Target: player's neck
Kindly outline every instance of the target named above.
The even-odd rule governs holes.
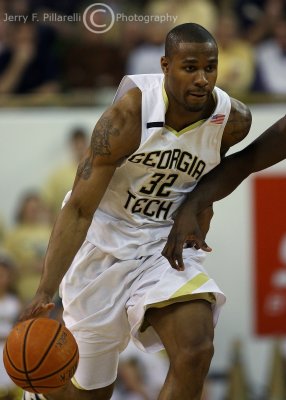
[[[170,103],[165,116],[165,123],[172,128],[177,131],[179,131],[196,122],[206,119],[210,116],[213,111],[215,107],[215,103],[213,98],[211,98],[204,108],[198,111],[185,110],[186,108],[178,104],[172,104]]]

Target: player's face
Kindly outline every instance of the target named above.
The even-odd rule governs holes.
[[[180,43],[176,51],[169,57],[162,57],[161,63],[163,71],[165,75],[165,87],[170,101],[182,107],[188,111],[199,111],[204,109],[210,98],[216,82],[217,76],[218,53],[216,45],[210,41],[205,43]]]

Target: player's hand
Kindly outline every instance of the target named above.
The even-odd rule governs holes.
[[[210,221],[213,215],[212,206],[202,212],[198,215],[195,214],[191,207],[185,204],[179,211],[175,218],[173,226],[168,237],[167,242],[162,252],[162,254],[169,262],[171,266],[179,271],[184,271],[183,254],[183,250],[184,246],[189,247],[193,247],[197,249],[201,249],[207,252],[213,251],[212,250],[205,241],[205,237],[210,225]]]
[[[40,294],[36,294],[34,298],[30,304],[24,309],[20,316],[19,321],[23,321],[28,319],[42,317],[47,317],[52,309],[56,306],[55,305],[52,301],[51,297],[46,294],[42,294],[38,293]]]

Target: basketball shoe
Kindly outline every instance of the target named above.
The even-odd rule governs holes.
[[[23,393],[22,400],[46,400],[44,396],[41,394],[32,393],[25,391]]]

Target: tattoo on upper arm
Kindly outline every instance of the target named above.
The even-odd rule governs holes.
[[[77,172],[77,177],[81,178],[85,180],[89,179],[92,171],[93,161],[96,156],[109,156],[111,153],[110,142],[109,140],[111,136],[119,136],[120,132],[117,128],[113,126],[112,121],[107,117],[102,117],[98,122],[93,132],[91,140],[90,151],[90,155],[84,160],[80,163]]]
[[[91,141],[91,149],[93,158],[98,155],[104,156],[105,155],[110,155],[111,153],[109,140],[110,136],[119,136],[119,129],[113,126],[112,121],[106,117],[102,117],[94,130]]]
[[[92,169],[92,161],[90,157],[87,158],[79,164],[77,171],[77,178],[81,178],[85,180],[86,180],[90,177]]]

